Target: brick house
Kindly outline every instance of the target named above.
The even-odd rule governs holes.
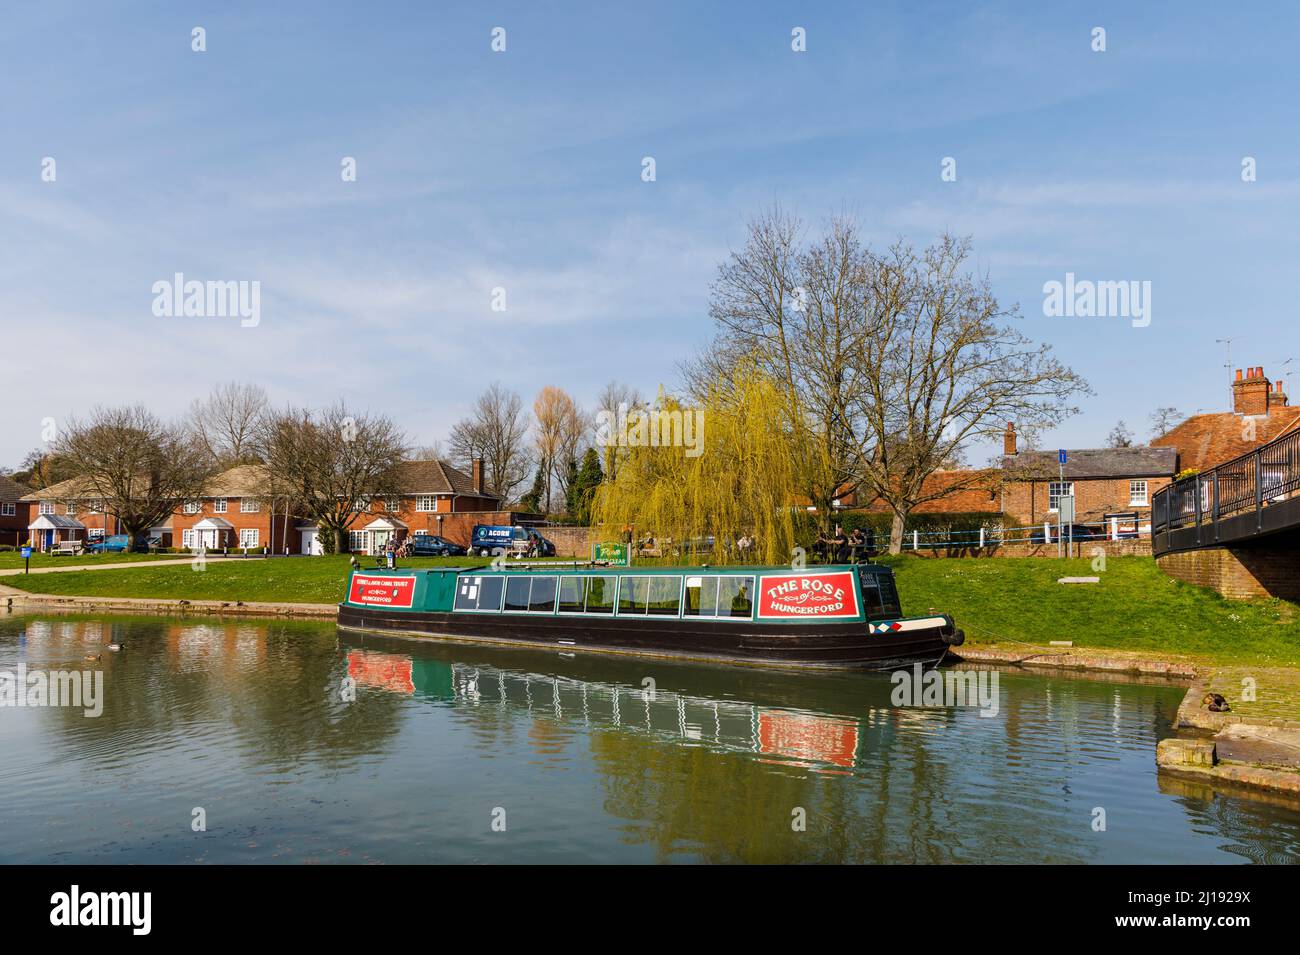
[[[435,460],[407,461],[400,466],[398,480],[399,494],[392,499],[371,501],[368,509],[360,514],[350,529],[344,550],[356,553],[380,554],[390,539],[399,541],[408,535],[442,535],[461,544],[468,544],[468,538],[461,540],[448,529],[453,523],[458,527],[464,522],[448,520],[450,514],[464,512],[495,512],[500,508],[501,498],[485,489],[482,459],[475,459],[469,475],[445,461]],[[304,527],[305,534],[315,529]]]
[[[23,499],[30,492],[30,488],[18,483],[7,477],[0,475],[0,545],[19,545],[28,540],[31,504]]]
[[[38,549],[47,550],[61,542],[76,540],[91,542],[120,532],[120,528],[114,515],[107,513],[94,491],[82,478],[72,478],[33,492],[29,492],[20,500],[28,505],[30,521],[27,526],[30,538]]]
[[[1245,453],[1257,446],[1300,428],[1300,406],[1290,406],[1281,381],[1271,382],[1264,374],[1262,365],[1244,370],[1238,369],[1232,382],[1233,411],[1193,415],[1151,442],[1152,446],[1173,449],[1177,456],[1176,473],[1206,470]]]
[[[190,549],[265,551],[269,553],[299,553],[300,537],[296,529],[297,517],[285,513],[283,502],[270,499],[266,492],[267,482],[263,468],[257,465],[241,465],[228,469],[209,480],[202,498],[188,502],[175,511],[170,521],[172,546]]]
[[[1017,434],[1013,424],[1008,424],[1004,438],[1002,510],[1009,518],[1022,525],[1033,525],[1056,519],[1058,497],[1074,495],[1077,523],[1101,522],[1106,514],[1137,512],[1139,525],[1150,524],[1152,495],[1172,481],[1176,470],[1177,454],[1171,447],[1140,447],[1089,449],[1068,449],[1063,479],[1057,451],[1019,451]]]

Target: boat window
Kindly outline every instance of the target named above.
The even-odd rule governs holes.
[[[505,611],[526,611],[528,607],[528,601],[530,578],[523,576],[513,576],[508,578],[505,590]]]
[[[454,608],[458,610],[470,610],[477,609],[482,577],[461,577],[458,582],[457,591],[454,604]]]
[[[618,610],[619,615],[646,614],[649,596],[650,578],[642,576],[623,576],[619,587]]]
[[[503,587],[503,578],[494,576],[475,576],[459,578],[454,604],[455,610],[500,610]]]
[[[674,575],[663,575],[650,578],[648,609],[650,615],[677,616],[679,612],[681,595],[682,578]]]
[[[719,579],[717,605],[717,617],[741,617],[748,618],[752,616],[752,598],[754,583],[754,577],[724,576]]]
[[[553,576],[533,577],[528,609],[532,612],[539,612],[552,613],[555,608],[557,578]]]
[[[587,577],[586,612],[608,614],[614,612],[615,576],[602,576]]]
[[[882,606],[882,612],[894,617],[902,617],[901,605],[893,573],[885,573],[876,575],[880,590]]]
[[[584,588],[585,578],[578,576],[567,576],[561,578],[559,584],[559,611],[563,613],[582,613],[584,605]]]
[[[499,576],[483,576],[481,580],[479,592],[477,609],[481,610],[500,611],[505,580]]]
[[[878,579],[875,574],[863,572],[860,576],[860,591],[862,596],[864,613],[868,618],[884,616]]]
[[[712,617],[716,615],[717,602],[718,580],[716,576],[692,576],[686,578],[685,584],[686,590],[686,598],[683,612],[685,616],[697,616]]]

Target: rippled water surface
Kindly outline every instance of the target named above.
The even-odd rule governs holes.
[[[0,808],[0,862],[657,862],[1295,862],[1300,860],[1300,807],[1159,777],[1153,757],[1183,694],[1181,687],[1001,674],[998,716],[982,719],[975,709],[902,709],[891,706],[888,676],[853,674],[813,675],[362,638],[312,623],[8,616],[0,618],[0,668],[101,669],[107,682],[103,715],[93,719],[72,708],[0,708],[4,785]],[[206,832],[191,829],[196,807],[206,814]],[[1105,832],[1092,828],[1096,808],[1105,810]],[[347,677],[355,681],[355,701],[343,700]],[[116,654],[102,646],[114,638],[127,648]]]

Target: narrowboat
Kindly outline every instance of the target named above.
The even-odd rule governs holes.
[[[539,563],[489,568],[420,568],[352,570],[346,598],[339,604],[338,625],[346,630],[482,644],[514,645],[784,667],[884,670],[916,664],[935,665],[965,638],[947,614],[904,617],[891,568],[875,565],[831,565],[802,569],[775,567],[625,567]]]

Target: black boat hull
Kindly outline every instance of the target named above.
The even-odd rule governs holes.
[[[623,654],[759,666],[816,669],[890,670],[919,663],[926,666],[937,665],[955,641],[951,629],[938,626],[892,634],[869,634],[866,622],[811,625],[740,622],[700,624],[685,620],[653,621],[617,617],[609,619],[397,611],[343,605],[339,607],[338,626],[344,630],[473,644],[540,647],[559,650]]]

